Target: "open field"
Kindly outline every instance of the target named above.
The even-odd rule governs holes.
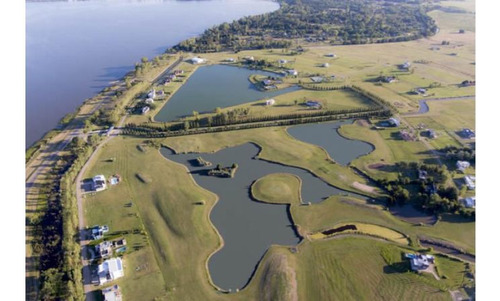
[[[256,200],[289,205],[291,220],[301,236],[347,224],[355,224],[365,233],[410,245],[406,247],[377,239],[350,234],[330,239],[304,240],[295,248],[272,245],[263,256],[250,283],[237,294],[223,294],[212,285],[207,267],[208,258],[224,244],[210,220],[210,212],[217,202],[217,196],[197,185],[185,167],[164,158],[156,148],[147,145],[142,139],[120,137],[111,141],[101,149],[86,176],[121,174],[122,183],[85,198],[85,216],[88,226],[103,224],[110,226],[110,232],[123,231],[129,247],[124,256],[125,276],[117,281],[127,300],[390,300],[450,300],[449,290],[458,289],[469,281],[464,277],[465,263],[437,255],[439,281],[431,275],[409,272],[409,263],[401,257],[404,252],[413,252],[418,248],[416,236],[425,236],[445,241],[475,254],[475,222],[445,215],[433,226],[420,226],[401,221],[374,201],[364,201],[346,196],[333,196],[319,203],[306,206],[300,204],[300,178],[287,174],[272,174],[259,179],[252,186],[251,191]],[[434,10],[430,14],[437,19],[441,29],[437,36],[412,42],[367,45],[310,47],[304,54],[290,56],[280,50],[243,51],[237,54],[220,53],[200,55],[213,63],[219,63],[228,57],[240,58],[247,55],[274,60],[285,58],[290,61],[287,67],[298,69],[301,81],[314,74],[335,75],[339,84],[355,84],[393,103],[401,113],[417,111],[419,96],[407,94],[414,88],[440,84],[427,90],[435,97],[474,95],[475,87],[462,88],[457,85],[464,80],[475,80],[474,35],[469,14],[463,22],[457,22],[457,15]],[[416,128],[422,123],[437,130],[440,138],[428,141],[432,148],[460,144],[453,131],[463,127],[474,128],[474,99],[457,101],[429,102],[430,112],[422,115],[402,117],[409,124],[396,129],[373,130],[367,121],[358,121],[339,130],[346,138],[365,140],[376,147],[372,153],[354,160],[351,164],[374,178],[396,178],[399,173],[390,166],[399,161],[437,162],[424,141],[404,141],[397,136],[400,129]],[[323,148],[293,139],[283,126],[160,139],[154,141],[164,144],[178,152],[212,152],[250,142],[262,148],[257,158],[306,169],[329,183],[343,189],[357,192],[354,183],[369,184],[366,180],[347,167],[335,164]],[[276,103],[272,114],[295,113],[299,108],[294,101],[306,98],[323,102],[329,109],[362,107],[368,105],[365,100],[344,91],[310,91],[302,90],[275,97]],[[251,108],[252,114],[263,115],[270,111],[260,101],[222,109]],[[162,101],[149,115],[128,117],[127,122],[148,122],[166,101]],[[390,84],[371,81],[381,75],[396,75],[399,81]],[[189,76],[197,67],[183,62],[179,67]],[[397,65],[407,61],[412,63],[411,71],[400,71]],[[161,88],[172,94],[181,86],[180,82]],[[471,9],[468,3],[449,1],[450,6],[458,5]],[[330,58],[324,55],[333,51],[338,57]],[[456,33],[460,27],[466,29],[465,35]],[[450,45],[441,45],[441,40],[450,40]],[[319,66],[325,62],[331,64],[327,68]],[[138,174],[149,181],[140,181]]]
[[[221,109],[221,112],[227,112],[237,110],[248,110],[248,114],[244,117],[253,118],[257,118],[267,116],[278,116],[296,114],[312,114],[324,111],[337,110],[366,109],[370,109],[374,102],[353,91],[347,90],[321,91],[307,90],[303,89],[273,97],[275,104],[266,106],[266,102],[267,98],[256,101],[234,106],[232,106]],[[304,103],[307,101],[318,101],[321,105],[321,109],[316,109],[308,108]],[[216,114],[200,114],[199,117],[213,116]],[[192,116],[185,119],[194,121],[195,117]]]
[[[404,272],[409,270],[409,262],[401,257],[403,252],[408,250],[393,245],[380,242],[372,239],[359,237],[347,237],[334,240],[320,240],[301,245],[298,258],[297,272],[299,287],[299,297],[308,300],[449,300],[450,296],[446,290],[450,287],[456,287],[454,282],[436,281],[432,276],[424,274],[420,275],[410,272]]]

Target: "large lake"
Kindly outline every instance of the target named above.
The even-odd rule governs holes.
[[[58,121],[66,114],[73,111],[87,98],[91,97],[104,88],[111,81],[118,79],[134,68],[134,64],[145,56],[150,58],[163,52],[169,47],[185,39],[198,35],[211,26],[230,21],[249,15],[256,15],[275,10],[280,6],[275,2],[260,0],[164,1],[158,0],[97,0],[93,1],[51,2],[26,2],[26,143],[27,147],[43,136],[43,134],[56,126]]]
[[[297,90],[299,87],[292,87],[280,90],[262,91],[258,90],[249,80],[249,75],[256,74],[270,76],[279,76],[278,74],[269,72],[225,65],[213,65],[199,67],[183,86],[173,95],[155,117],[155,121],[167,122],[184,117],[187,115],[192,115],[193,110],[200,112],[213,112],[216,107],[226,107],[267,98]]]
[[[270,162],[256,158],[260,150],[256,145],[249,143],[238,146],[224,149],[214,153],[202,153],[202,158],[213,163],[212,168],[219,163],[223,166],[229,166],[236,162],[239,167],[234,178],[221,178],[206,176],[206,167],[200,167],[192,163],[200,154],[175,154],[168,148],[161,148],[162,155],[171,160],[184,165],[188,168],[194,179],[201,186],[219,195],[219,201],[212,210],[210,217],[212,221],[224,240],[224,247],[213,255],[209,260],[208,264],[210,274],[215,284],[224,289],[231,289],[242,288],[249,280],[256,266],[265,252],[272,244],[287,245],[295,245],[300,241],[291,226],[292,222],[289,218],[286,205],[269,204],[255,201],[251,198],[249,188],[254,181],[266,175],[273,173],[289,173],[299,176],[303,182],[301,192],[303,202],[317,203],[332,195],[347,193],[330,185],[305,170]],[[316,124],[324,134],[322,139],[337,139],[338,144],[351,142],[340,136],[333,129],[344,122]],[[353,148],[350,153],[351,157],[349,161],[363,154],[364,150]],[[365,197],[349,193],[362,199],[367,199]],[[335,161],[335,152],[331,154]]]

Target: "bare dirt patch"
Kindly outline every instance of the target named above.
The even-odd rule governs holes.
[[[375,193],[375,189],[374,187],[363,184],[356,181],[354,182],[353,182],[352,186],[357,189],[366,192],[371,193]]]
[[[373,163],[375,164],[370,164],[368,167],[368,168],[373,169],[379,169],[383,168],[386,164],[382,163]]]

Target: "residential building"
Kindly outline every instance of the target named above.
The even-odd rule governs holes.
[[[120,289],[118,285],[115,285],[104,289],[102,289],[102,293],[104,298],[104,301],[122,301],[122,297]]]
[[[320,83],[322,82],[324,78],[320,76],[314,76],[310,78],[314,83]]]
[[[145,101],[146,104],[150,104],[154,103],[154,99],[152,98],[147,98]]]
[[[324,63],[323,62],[322,67],[328,68],[326,67],[329,67],[329,63]]]
[[[93,179],[93,189],[96,191],[101,191],[105,189],[106,189],[106,180],[104,176],[105,175],[96,175]]]
[[[200,64],[205,63],[206,60],[202,58],[198,57],[194,57],[188,60],[193,64]]]
[[[101,285],[110,281],[115,280],[124,276],[123,263],[121,258],[117,257],[118,258],[112,258],[105,261],[99,265],[97,273],[99,278],[99,284]]]
[[[104,241],[97,245],[96,246],[95,248],[97,252],[100,257],[104,258],[108,257],[112,255],[112,243],[109,241]]]
[[[461,200],[461,203],[467,208],[475,208],[475,196],[473,197],[468,197],[466,198]]]
[[[154,89],[150,91],[149,91],[147,95],[148,98],[154,99],[156,96],[156,90]]]
[[[409,253],[405,254],[405,257],[410,259],[411,269],[414,271],[418,271],[425,270],[429,268],[430,264],[434,263],[434,258],[432,255],[414,254]]]
[[[387,121],[390,126],[395,127],[399,127],[400,125],[400,121],[397,119],[393,117],[392,117],[387,120]]]
[[[148,106],[144,106],[141,110],[141,111],[143,115],[147,113],[148,111],[149,113],[150,107]]]
[[[470,168],[470,162],[466,161],[457,161],[456,166],[459,171],[464,172],[469,166]]]
[[[474,190],[475,188],[475,178],[476,177],[467,175],[467,176],[464,177],[464,180],[465,184],[469,190]]]
[[[315,109],[319,109],[321,108],[321,104],[319,102],[315,101],[307,100],[309,101],[306,101],[305,105],[308,107],[315,108]]]
[[[275,100],[273,99],[268,99],[270,100],[266,100],[266,106],[271,106],[275,104]]]
[[[298,75],[298,71],[294,69],[289,69],[291,70],[287,70],[287,72],[289,75],[296,76]]]
[[[102,238],[105,232],[106,234],[109,230],[108,226],[106,225],[103,226],[95,226],[91,228],[91,236],[93,240],[97,240]]]

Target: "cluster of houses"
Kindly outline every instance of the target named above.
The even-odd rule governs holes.
[[[276,77],[269,77],[261,81],[261,83],[266,90],[273,89],[277,89],[277,84],[282,84],[283,82],[282,80]]]
[[[184,71],[182,70],[177,70],[179,69],[175,70],[171,73],[168,74],[165,79],[164,84],[165,86],[169,84],[171,82],[177,79],[178,76],[184,73]]]
[[[96,192],[102,191],[106,189],[107,187],[107,181],[104,175],[97,175],[92,178],[92,190]],[[120,175],[116,174],[112,176],[111,176],[108,182],[112,185],[116,185],[120,183],[121,179]]]
[[[126,249],[126,240],[122,238],[111,241],[103,241],[95,246],[96,256],[102,258],[108,258],[98,265],[97,270],[97,283],[100,285],[104,285],[108,283],[124,276],[124,268],[122,259],[118,257],[109,258],[115,253],[123,253]],[[105,301],[121,301],[121,293],[118,285],[115,285],[101,290]],[[104,225],[96,225],[90,229],[91,240],[99,240],[103,238],[105,233],[109,232],[108,226]]]

